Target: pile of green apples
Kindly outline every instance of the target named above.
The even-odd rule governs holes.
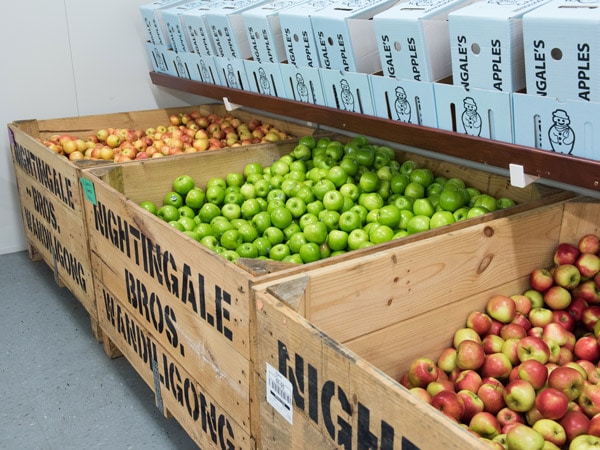
[[[223,177],[213,177],[202,187],[197,185],[191,176],[182,174],[173,181],[172,191],[166,193],[162,206],[146,200],[141,206],[231,261],[242,258],[265,258],[296,263],[308,263],[356,249],[378,244],[513,206],[516,202],[507,198],[496,198],[466,185],[464,180],[437,176],[427,167],[418,167],[413,160],[398,161],[394,150],[386,146],[372,144],[364,136],[355,136],[346,143],[327,137],[302,136],[294,148],[267,167],[257,163],[248,163],[241,172],[232,172]]]

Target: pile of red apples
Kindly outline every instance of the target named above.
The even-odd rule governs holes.
[[[64,156],[73,161],[82,160],[102,160],[116,162],[122,162],[200,152],[211,150],[292,139],[292,136],[273,125],[257,118],[250,119],[245,122],[231,114],[219,115],[213,113],[205,114],[196,111],[189,113],[170,114],[168,123],[145,129],[109,128],[97,130],[96,134],[80,137],[67,133],[54,135],[38,141],[56,153]]]
[[[585,449],[600,449],[600,271],[599,238],[594,234],[586,234],[576,244],[560,243],[554,251],[554,267],[534,269],[530,275],[530,288],[523,293],[510,296],[496,295],[489,298],[484,311],[472,311],[466,319],[465,326],[454,333],[452,345],[443,350],[436,361],[427,357],[415,359],[400,379],[401,384],[413,393],[489,444],[491,448],[514,450]]]

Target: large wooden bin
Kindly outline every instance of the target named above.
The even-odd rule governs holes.
[[[49,139],[52,135],[71,134],[83,139],[100,129],[113,128],[144,129],[169,124],[169,115],[199,110],[203,114],[214,113],[221,116],[227,113],[223,105],[202,105],[191,107],[151,110],[44,120],[20,120],[8,124],[9,135],[26,240],[32,260],[44,260],[54,272],[57,283],[66,286],[82,304],[91,317],[93,331],[97,333],[96,325],[97,319],[92,269],[89,256],[87,232],[83,215],[80,179],[82,169],[91,165],[103,165],[112,163],[93,161],[73,162],[47,148],[39,140]],[[311,135],[315,129],[308,127],[244,111],[238,110],[231,114],[245,121],[255,118],[269,123],[294,136]]]
[[[174,416],[201,448],[222,447],[253,448],[260,433],[254,382],[255,338],[253,284],[285,277],[295,277],[317,268],[335,268],[340,277],[332,279],[331,290],[349,281],[343,267],[361,263],[362,258],[377,258],[378,253],[441,234],[445,240],[461,229],[572,197],[571,193],[536,185],[521,189],[511,187],[505,177],[462,167],[451,163],[427,160],[411,153],[397,152],[401,161],[410,158],[440,174],[461,177],[480,189],[498,196],[506,195],[518,201],[518,206],[431,231],[304,265],[247,260],[231,263],[140,207],[140,201],[149,200],[160,204],[176,175],[189,174],[201,188],[211,178],[242,170],[248,162],[258,162],[266,166],[293,149],[294,142],[275,145],[230,149],[225,152],[200,154],[192,158],[174,157],[159,161],[147,161],[87,169],[82,172],[86,187],[83,205],[87,221],[100,327],[112,346],[122,352],[154,392],[166,415]]]
[[[482,223],[447,234],[369,254],[333,265],[308,271],[304,274],[255,285],[257,352],[255,372],[261,423],[258,445],[263,449],[340,448],[419,449],[484,449],[488,446],[435,409],[411,394],[397,382],[414,357],[427,356],[436,360],[442,350],[451,344],[454,331],[462,327],[469,312],[482,309],[493,294],[513,295],[528,290],[529,274],[534,268],[552,266],[553,252],[560,241],[575,243],[586,233],[600,233],[600,200],[578,198]]]

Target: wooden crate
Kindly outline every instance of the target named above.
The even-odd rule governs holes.
[[[97,318],[92,270],[89,256],[87,232],[83,215],[81,186],[80,182],[81,170],[86,167],[111,164],[106,162],[83,161],[76,163],[56,154],[40,143],[37,139],[47,139],[56,134],[71,134],[84,138],[100,129],[113,128],[144,129],[162,124],[169,125],[169,114],[199,110],[204,114],[215,113],[222,116],[227,112],[221,105],[203,105],[192,107],[151,110],[45,120],[23,120],[8,124],[14,169],[17,183],[25,234],[31,258],[44,260],[54,272],[57,283],[66,286],[82,304],[91,317],[92,326],[97,338],[102,339],[97,333]],[[273,118],[269,118],[237,109],[233,115],[245,121],[255,118],[267,121],[292,135],[299,136],[313,133],[314,129]]]
[[[427,356],[436,360],[442,350],[450,344],[454,331],[462,327],[469,312],[482,309],[492,294],[512,295],[527,290],[530,270],[551,265],[554,250],[559,242],[575,243],[586,233],[600,233],[600,199],[578,198],[486,222],[445,235],[389,249],[334,265],[307,271],[302,275],[254,285],[257,333],[256,386],[259,395],[261,428],[256,445],[264,449],[335,448],[436,449],[489,448],[438,411],[414,397],[397,382],[414,357]],[[293,391],[280,388],[290,382]]]
[[[82,174],[86,185],[84,206],[95,278],[98,308],[103,314],[111,310],[101,305],[107,299],[112,299],[145,330],[198,385],[253,440],[261,431],[256,420],[259,405],[254,399],[255,332],[252,287],[256,283],[297,276],[312,269],[321,268],[344,266],[365,257],[375,257],[380,252],[439,235],[449,235],[461,229],[572,197],[568,192],[532,185],[525,189],[512,189],[505,177],[463,168],[450,163],[423,160],[423,165],[434,165],[437,171],[448,175],[461,174],[478,188],[513,197],[521,203],[515,207],[438,229],[305,265],[241,259],[237,265],[227,261],[140,207],[139,202],[149,200],[160,204],[176,175],[189,174],[201,188],[211,178],[242,170],[247,163],[254,162],[269,165],[294,147],[294,142],[275,145],[238,148],[219,153],[202,153],[190,158],[178,156],[158,161],[152,160],[87,169]],[[120,334],[111,333],[112,345],[132,359],[134,366],[139,366],[130,350],[134,343]],[[414,154],[398,152],[399,158],[421,160]],[[107,321],[102,317],[103,328]]]

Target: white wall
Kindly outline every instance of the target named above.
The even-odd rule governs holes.
[[[22,119],[47,119],[148,109],[205,103],[206,99],[153,86],[148,75],[150,68],[143,42],[145,35],[138,8],[151,0],[30,0],[25,2],[14,1],[4,2],[0,16],[0,42],[3,42],[3,60],[0,66],[0,126],[5,127],[0,133],[0,235],[0,255],[26,249],[6,127],[6,123]]]

